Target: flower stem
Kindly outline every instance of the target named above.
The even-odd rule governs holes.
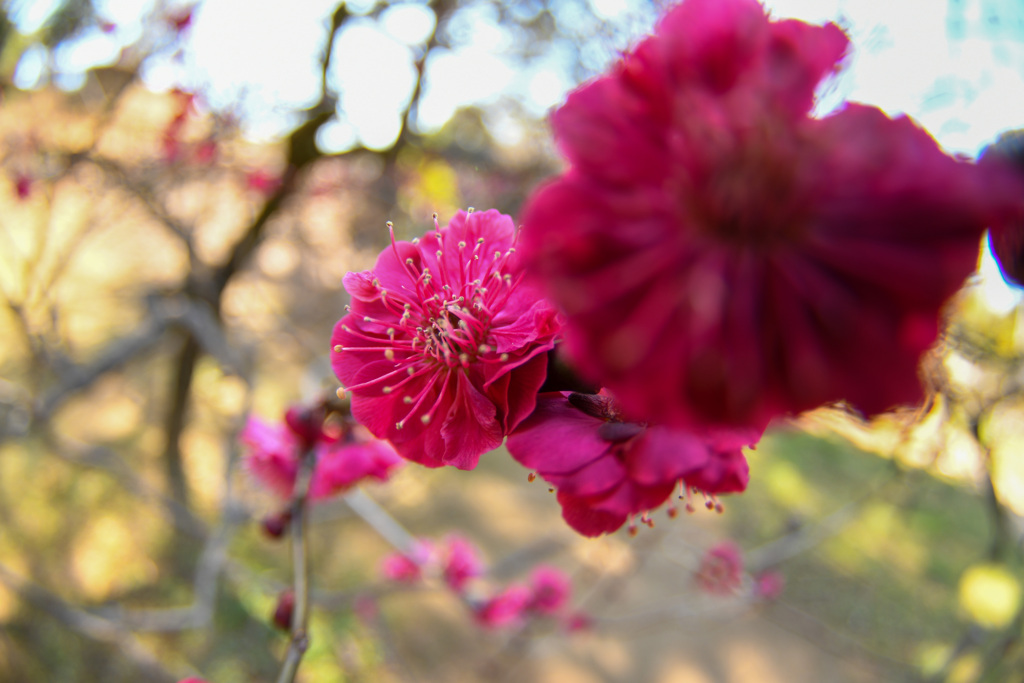
[[[309,645],[308,625],[309,617],[309,554],[307,538],[307,498],[316,460],[314,450],[309,448],[303,456],[296,479],[291,506],[291,521],[292,559],[294,579],[294,609],[291,621],[291,641],[276,683],[293,683],[301,660]]]

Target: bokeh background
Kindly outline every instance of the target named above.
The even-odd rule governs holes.
[[[652,25],[664,4],[603,0],[379,2],[207,0],[197,5],[125,0],[6,0],[0,9],[0,680],[62,682],[171,681],[197,674],[214,683],[273,681],[288,638],[269,623],[280,591],[292,581],[288,545],[262,534],[259,521],[279,507],[243,471],[237,435],[249,413],[277,420],[289,404],[332,394],[337,386],[327,361],[330,330],[344,309],[343,274],[370,266],[387,239],[386,220],[406,239],[469,205],[515,214],[528,191],[560,168],[544,117],[574,86],[605,68]],[[776,426],[750,456],[750,490],[725,500],[725,513],[656,514],[654,527],[588,541],[564,526],[552,494],[499,449],[471,473],[407,467],[393,481],[315,508],[312,533],[314,604],[311,647],[299,673],[302,681],[684,681],[689,682],[1020,681],[1024,666],[1021,552],[1024,506],[1024,328],[1019,297],[983,254],[980,272],[949,307],[946,335],[921,369],[934,393],[928,404],[866,424],[834,408]],[[841,23],[855,44],[845,69],[819,96],[822,115],[848,97],[914,116],[952,153],[975,156],[1002,131],[1024,126],[1024,6],[1016,0],[779,0],[767,4],[776,15]],[[397,589],[378,576],[396,523],[415,536],[437,538],[456,531],[481,546],[489,566],[484,586],[519,580],[538,562],[554,564],[574,577],[574,607],[591,615],[591,628],[571,634],[551,623],[504,631],[483,631],[457,597],[434,585]],[[746,583],[731,597],[702,594],[693,579],[706,550],[729,537],[745,550]],[[775,601],[755,599],[751,576],[778,571],[787,583]]]

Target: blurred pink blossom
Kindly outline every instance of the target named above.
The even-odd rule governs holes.
[[[528,582],[531,593],[530,600],[527,607],[532,612],[543,615],[552,615],[558,613],[566,604],[570,597],[572,588],[570,579],[563,571],[550,566],[542,565],[537,567],[531,572]]]
[[[375,439],[358,424],[336,436],[321,432],[314,434],[302,431],[301,423],[294,420],[280,424],[269,424],[251,416],[240,436],[241,442],[249,448],[244,460],[244,465],[257,481],[283,500],[290,499],[303,452],[306,448],[313,448],[317,459],[309,491],[310,500],[321,500],[345,491],[363,479],[386,481],[402,461],[387,443]]]
[[[1019,180],[997,166],[976,165],[945,155],[927,133],[906,117],[890,118],[876,108],[848,102],[822,119],[810,116],[818,86],[837,70],[850,45],[837,25],[814,26],[795,20],[770,21],[758,0],[684,0],[662,18],[655,33],[622,58],[608,74],[579,88],[551,118],[555,137],[571,168],[530,197],[524,212],[524,252],[567,318],[567,347],[585,375],[611,389],[628,413],[664,424],[742,426],[762,430],[770,419],[842,400],[870,415],[922,398],[917,362],[937,338],[940,308],[976,267],[980,237],[987,225],[1022,213],[1024,196]]]
[[[264,196],[269,196],[274,194],[281,186],[281,180],[280,176],[265,169],[257,169],[246,172],[245,177],[245,184],[248,189]]]
[[[476,546],[462,536],[450,535],[443,542],[441,551],[442,575],[446,583],[455,591],[463,592],[469,580],[482,574],[483,566]]]
[[[755,595],[764,600],[773,600],[779,597],[783,591],[785,586],[785,579],[780,573],[771,571],[758,575],[755,579]]]
[[[715,595],[729,595],[735,593],[742,585],[743,565],[742,553],[736,545],[730,541],[725,541],[716,545],[707,551],[694,578],[698,587],[705,592]]]
[[[493,596],[487,600],[475,610],[475,617],[480,624],[488,628],[498,628],[512,626],[522,623],[531,598],[531,591],[524,586],[515,584],[507,587],[501,592]]]
[[[386,580],[404,583],[416,583],[422,580],[424,568],[431,563],[435,555],[435,551],[432,543],[425,539],[417,539],[408,555],[401,553],[391,553],[383,559],[380,566],[380,574]]]

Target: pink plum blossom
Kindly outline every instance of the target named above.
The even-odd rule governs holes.
[[[523,622],[531,597],[531,590],[524,586],[513,584],[487,600],[475,609],[475,617],[480,624],[488,628],[499,628],[518,625]]]
[[[457,213],[447,225],[412,241],[395,241],[381,253],[373,270],[348,273],[343,281],[352,301],[349,313],[336,324],[332,340],[332,363],[336,374],[351,396],[353,416],[378,437],[388,439],[403,457],[431,467],[451,465],[461,469],[475,468],[480,455],[495,448],[532,411],[547,368],[547,351],[553,348],[559,328],[555,310],[531,285],[523,282],[522,262],[515,248],[517,235],[511,218],[494,211]]]
[[[463,537],[452,535],[445,539],[441,552],[442,574],[444,581],[456,592],[463,592],[469,580],[483,574],[483,565],[475,545]]]
[[[755,577],[755,595],[762,600],[773,600],[778,598],[784,589],[785,585],[785,580],[783,576],[777,572],[769,571]]]
[[[355,425],[336,435],[320,432],[312,433],[301,421],[294,418],[295,412],[291,411],[284,424],[269,424],[255,417],[250,417],[239,438],[248,449],[243,465],[258,482],[283,500],[291,498],[301,459],[306,448],[314,448],[317,459],[309,490],[310,500],[323,500],[347,490],[363,479],[386,481],[402,461],[387,443],[373,438],[364,428]]]
[[[743,575],[743,562],[741,550],[733,543],[729,541],[724,541],[709,549],[702,558],[700,566],[694,578],[697,585],[702,591],[715,595],[728,595],[733,594],[741,587]]]
[[[1024,193],[1018,180],[997,166],[977,165],[946,155],[929,135],[904,115],[892,119],[876,108],[850,103],[819,119],[810,115],[820,83],[835,72],[848,49],[848,38],[837,25],[814,26],[794,20],[770,21],[758,0],[685,0],[665,14],[654,33],[621,59],[608,74],[574,91],[551,118],[556,141],[571,167],[529,198],[524,217],[523,250],[550,295],[565,311],[568,349],[583,374],[611,389],[627,412],[663,424],[744,426],[762,430],[771,418],[842,400],[869,415],[922,398],[917,362],[937,337],[940,308],[975,268],[980,237],[988,224],[1021,215]]]
[[[380,566],[380,573],[387,580],[402,583],[416,583],[422,580],[424,568],[431,564],[435,554],[433,544],[425,539],[417,539],[408,554],[400,553],[392,553],[383,559]]]
[[[539,394],[536,411],[508,438],[507,448],[517,461],[536,472],[555,487],[565,521],[578,532],[589,537],[615,531],[633,516],[660,506],[680,487],[689,497],[692,487],[701,488],[714,506],[714,494],[743,491],[749,475],[741,447],[756,443],[761,433],[749,429],[688,431],[626,420],[610,396],[557,392]]]
[[[568,576],[559,569],[544,565],[536,567],[531,573],[528,582],[531,593],[530,600],[527,607],[532,612],[543,615],[554,615],[561,611],[570,598],[571,592],[571,582]]]

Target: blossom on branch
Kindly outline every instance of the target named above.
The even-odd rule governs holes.
[[[530,601],[527,606],[529,610],[541,615],[557,615],[570,599],[572,586],[570,578],[559,569],[544,564],[535,568],[531,573],[529,579],[529,586],[531,593]]]
[[[442,566],[441,571],[444,581],[454,590],[460,593],[464,591],[468,582],[483,573],[484,567],[477,548],[470,540],[457,535],[450,535],[445,539],[441,553]]]
[[[451,465],[464,470],[475,467],[481,454],[493,449],[533,410],[536,394],[546,375],[547,351],[553,348],[559,325],[554,309],[533,286],[523,282],[523,267],[515,247],[517,235],[511,218],[494,211],[457,213],[448,224],[411,242],[395,241],[381,253],[373,270],[347,274],[343,282],[352,299],[349,313],[336,324],[332,339],[332,363],[336,374],[351,396],[353,416],[379,438],[387,438],[402,456],[430,467]]]
[[[244,458],[244,466],[258,482],[283,500],[291,498],[303,453],[311,448],[315,451],[316,463],[309,489],[310,501],[322,500],[343,492],[364,479],[387,481],[393,471],[402,461],[387,443],[374,438],[362,426],[354,425],[341,429],[323,428],[322,414],[318,421],[302,411],[291,409],[283,424],[270,424],[251,416],[239,437],[248,450]]]
[[[710,594],[722,596],[734,594],[739,590],[743,581],[744,564],[741,549],[730,541],[726,541],[716,545],[708,550],[701,560],[700,566],[694,577],[697,586],[703,591]]]
[[[480,604],[474,611],[474,615],[479,623],[486,628],[498,628],[516,626],[522,624],[526,616],[526,612],[531,600],[531,591],[525,586],[513,584]]]
[[[761,433],[749,429],[689,431],[627,420],[610,396],[562,392],[540,393],[535,411],[508,439],[507,448],[517,461],[536,472],[557,489],[557,498],[568,526],[588,537],[613,532],[634,516],[646,513],[664,503],[678,489],[689,502],[694,488],[704,492],[709,507],[718,507],[717,494],[744,491],[749,475],[741,447],[756,444]]]
[[[835,71],[848,49],[848,38],[837,25],[814,26],[794,20],[770,21],[758,0],[686,0],[665,14],[653,36],[640,43],[606,75],[576,90],[551,117],[555,137],[571,168],[530,197],[524,216],[524,251],[555,301],[567,313],[566,340],[582,373],[609,388],[628,412],[666,424],[764,427],[771,418],[843,400],[869,415],[921,398],[917,362],[937,337],[940,308],[975,268],[980,237],[987,225],[1020,214],[1024,194],[1015,178],[996,166],[976,165],[945,155],[926,132],[906,117],[890,118],[876,108],[849,103],[823,118],[810,117],[816,87]]]

